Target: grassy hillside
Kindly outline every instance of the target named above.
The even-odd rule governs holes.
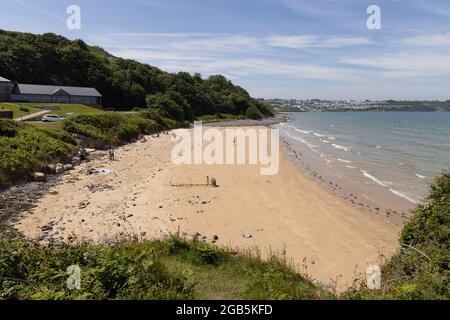
[[[39,112],[40,110],[31,106],[23,105],[24,104],[8,103],[0,103],[0,111],[6,110],[11,111],[13,111],[13,118],[17,118],[25,116],[32,113]]]
[[[105,111],[101,109],[79,104],[68,104],[46,103],[0,103],[0,110],[8,110],[13,111],[13,117],[17,118],[41,111],[43,107],[58,108],[58,110],[49,111],[49,113],[58,115],[63,116],[67,113],[75,113],[76,115],[87,114],[104,113]]]
[[[0,241],[0,299],[135,299],[139,300],[152,299],[329,299],[333,296],[296,273],[281,259],[274,257],[265,262],[256,256],[248,254],[238,255],[228,250],[220,249],[198,241],[186,241],[173,236],[169,240],[140,243],[121,243],[109,246],[87,244],[71,246],[44,247],[21,241]],[[69,275],[66,271],[70,265],[78,265],[81,270],[81,290],[67,290],[67,280]]]
[[[36,171],[45,171],[46,165],[69,159],[70,155],[75,154],[75,142],[71,136],[66,133],[42,130],[31,126],[10,120],[0,119],[0,188],[20,179],[27,179]]]
[[[20,103],[20,106],[25,107],[32,108],[35,110],[40,111],[42,107],[58,108],[58,110],[53,110],[48,113],[64,116],[67,113],[75,113],[76,115],[87,114],[104,113],[105,111],[101,109],[85,105],[79,104],[68,104],[46,103]]]
[[[251,98],[247,91],[219,75],[204,79],[198,74],[193,76],[186,72],[171,74],[149,65],[114,57],[101,48],[89,46],[80,40],[73,41],[54,34],[38,35],[0,30],[0,76],[22,83],[96,87],[103,96],[104,106],[125,110],[148,106],[166,111],[170,116],[182,121],[186,120],[190,121],[199,116],[221,114],[246,115],[249,109],[252,116],[272,115],[271,107]]]

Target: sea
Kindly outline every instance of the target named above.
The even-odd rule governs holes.
[[[339,179],[339,183],[351,189],[361,191],[364,197],[384,205],[401,209],[415,206],[423,202],[435,177],[450,169],[450,112],[350,112],[340,113],[326,112],[324,113],[291,113],[287,122],[279,124],[280,134],[300,157],[304,167],[317,174],[332,178]]]

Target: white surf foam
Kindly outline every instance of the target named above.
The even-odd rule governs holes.
[[[326,137],[326,135],[324,135],[317,133],[314,132],[313,134],[318,137]]]
[[[405,199],[415,204],[419,204],[420,202],[420,201],[403,192],[397,190],[391,189],[390,188],[390,192],[391,192],[396,195]]]
[[[311,131],[305,130],[301,130],[297,128],[296,127],[295,131],[303,134],[308,135],[312,132]]]
[[[387,185],[387,182],[382,181],[376,177],[372,175],[368,172],[364,170],[361,170],[361,171],[365,177],[371,180],[384,187],[388,186]]]
[[[286,132],[285,132],[287,136],[308,146],[309,149],[314,152],[317,153],[317,149],[316,151],[317,146],[313,144],[312,144],[305,140],[297,136],[292,135]]]
[[[415,174],[415,176],[421,179],[425,179],[427,177],[419,174]]]
[[[345,146],[343,146],[336,144],[332,144],[333,147],[337,149],[348,151],[350,150],[350,148]]]
[[[351,163],[351,161],[343,159],[338,158],[337,160],[341,162],[347,163]]]

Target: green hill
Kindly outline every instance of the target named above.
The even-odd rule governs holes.
[[[95,87],[102,93],[104,106],[124,110],[150,105],[157,108],[167,108],[170,114],[179,118],[178,120],[192,120],[197,116],[223,114],[246,115],[249,108],[251,108],[250,116],[272,115],[270,107],[251,98],[247,91],[219,75],[204,79],[198,74],[193,76],[186,72],[171,74],[149,65],[132,60],[127,60],[115,57],[99,47],[89,46],[81,40],[72,41],[52,33],[38,35],[0,30],[0,76],[20,83]]]

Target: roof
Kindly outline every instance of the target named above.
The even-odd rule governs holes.
[[[46,95],[61,94],[63,91],[72,96],[84,96],[99,97],[103,97],[95,88],[81,87],[57,86],[41,85],[21,84],[17,84],[20,94],[29,94]]]
[[[0,82],[11,82],[11,81],[7,79],[0,76]]]

